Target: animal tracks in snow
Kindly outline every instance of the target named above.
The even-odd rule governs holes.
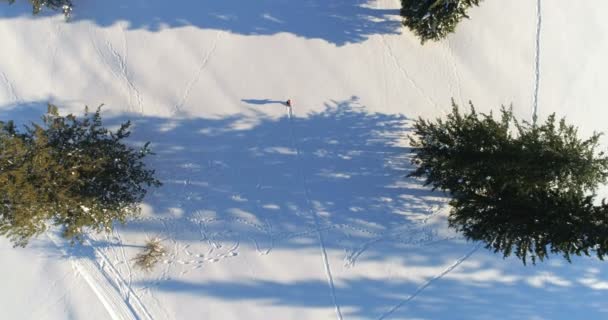
[[[201,60],[198,70],[194,76],[189,82],[186,87],[177,104],[174,106],[173,115],[175,115],[180,112],[182,108],[187,101],[191,91],[200,78],[210,59],[217,48],[218,44],[222,37],[224,32],[220,30],[216,33],[216,37],[210,48]]]
[[[192,245],[187,245],[183,247],[182,252],[186,257],[180,259],[172,260],[174,261],[168,260],[164,261],[164,263],[174,263],[180,265],[189,267],[189,269],[181,271],[179,275],[184,275],[194,270],[202,268],[205,264],[212,263],[216,263],[221,261],[227,259],[238,256],[239,240],[227,249],[228,250],[223,251],[211,249],[206,253],[199,253],[191,252],[187,249]]]
[[[101,60],[106,66],[113,76],[126,84],[125,94],[128,98],[129,107],[131,112],[136,112],[143,113],[144,111],[142,94],[135,84],[128,66],[128,44],[126,31],[122,25],[121,28],[121,33],[122,53],[114,47],[111,41],[107,40],[105,41],[103,46],[100,46],[95,39],[101,38],[97,35],[97,31],[91,27],[89,30],[91,43]],[[105,52],[109,53],[110,57]]]

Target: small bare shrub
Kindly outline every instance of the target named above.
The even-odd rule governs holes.
[[[160,238],[156,238],[147,241],[143,252],[139,253],[134,259],[135,261],[135,265],[141,269],[147,271],[151,271],[157,263],[161,261],[162,257],[166,255],[166,250],[162,244]]]

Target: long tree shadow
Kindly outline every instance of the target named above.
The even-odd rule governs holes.
[[[502,261],[491,256],[491,253],[478,255],[435,283],[424,287],[445,261],[439,261],[445,253],[445,248],[426,252],[427,256],[436,258],[424,263],[410,261],[404,264],[412,271],[407,277],[383,279],[373,275],[353,277],[337,281],[335,291],[336,303],[341,305],[344,317],[362,319],[565,319],[579,318],[584,319],[602,319],[608,317],[608,309],[603,304],[603,288],[597,284],[607,284],[598,278],[599,270],[594,267],[602,263],[585,258],[576,258],[573,265],[543,265],[525,268],[517,261]],[[165,293],[236,302],[255,302],[262,305],[279,307],[320,308],[331,310],[334,306],[325,281],[315,280],[278,281],[258,279],[233,281],[228,280],[200,281],[170,279],[159,281],[143,281],[136,285],[151,286]]]
[[[325,230],[335,239],[327,246],[342,250],[345,246],[353,249],[352,263],[365,252],[371,257],[376,256],[364,243],[391,240],[407,245],[430,243],[440,240],[428,219],[446,203],[440,194],[432,193],[418,182],[404,177],[409,171],[408,148],[401,145],[408,131],[409,121],[405,116],[370,113],[354,97],[348,100],[328,102],[324,111],[301,117],[273,119],[253,109],[253,116],[238,115],[217,119],[173,119],[133,116],[133,134],[130,140],[134,145],[152,141],[151,147],[156,154],[147,160],[165,186],[147,195],[145,216],[120,228],[122,232],[154,234],[178,241],[207,242],[212,234],[214,241],[235,241],[254,238],[258,247],[267,251],[277,248],[308,248],[316,245],[297,241],[297,237]],[[13,118],[24,119],[43,113],[43,103],[0,108]],[[106,118],[106,124],[113,127],[126,118]]]
[[[281,33],[289,33],[309,39],[323,39],[337,45],[360,42],[375,34],[396,34],[401,29],[397,10],[373,8],[374,0],[335,0],[329,1],[319,0],[301,1],[279,0],[241,1],[194,0],[177,2],[160,0],[132,1],[107,0],[103,1],[76,1],[72,22],[91,21],[101,26],[111,26],[118,22],[128,22],[128,29],[142,29],[154,31],[170,28],[193,26],[203,29],[222,30],[237,34],[248,35],[271,35]],[[0,6],[0,16],[7,17],[30,15],[31,11],[25,0],[12,7]]]
[[[251,100],[252,108],[249,116],[239,115],[215,119],[171,119],[147,116],[106,116],[106,124],[112,127],[129,118],[135,123],[130,141],[136,146],[150,140],[156,155],[147,159],[165,185],[151,192],[145,201],[145,216],[119,228],[125,242],[118,240],[131,258],[142,243],[128,240],[143,234],[156,235],[175,243],[163,277],[136,276],[134,285],[171,293],[191,295],[227,301],[256,301],[269,305],[332,309],[333,305],[326,281],[315,279],[276,281],[262,278],[236,281],[217,279],[198,281],[196,277],[185,277],[184,271],[194,272],[226,257],[235,257],[244,247],[260,259],[276,250],[305,253],[320,249],[317,234],[323,233],[330,260],[344,251],[344,266],[334,265],[335,297],[345,314],[368,319],[378,317],[401,305],[394,317],[485,319],[492,318],[519,319],[539,316],[555,319],[584,311],[588,318],[605,318],[608,310],[596,304],[608,282],[601,277],[600,268],[578,259],[572,268],[546,264],[538,268],[523,268],[518,261],[503,261],[482,250],[423,291],[412,303],[407,302],[410,296],[454,262],[454,254],[471,249],[457,242],[445,241],[435,232],[444,219],[434,214],[434,210],[445,206],[445,199],[404,176],[411,169],[407,154],[409,149],[402,144],[412,122],[404,116],[368,112],[355,97],[342,101],[329,101],[323,111],[297,117],[272,118],[255,108],[276,106],[255,103],[274,99]],[[44,103],[0,106],[0,120],[14,119],[20,122],[35,120],[45,111]],[[110,255],[115,240],[99,238],[90,243]],[[400,276],[381,277],[375,262],[400,271]],[[92,248],[75,248],[69,254],[96,259]],[[351,268],[358,260],[370,264],[356,267],[372,273],[361,273]],[[171,265],[182,262],[185,267],[171,269]],[[530,300],[542,309],[530,308]]]
[[[155,155],[147,158],[148,165],[155,169],[164,186],[149,193],[145,200],[144,216],[117,228],[120,237],[93,235],[91,243],[99,250],[87,247],[66,251],[71,254],[95,260],[97,251],[108,255],[110,261],[121,261],[116,266],[126,279],[132,275],[126,266],[140,249],[144,235],[159,236],[167,244],[172,243],[171,250],[160,270],[161,290],[170,290],[174,287],[188,288],[187,284],[166,282],[205,270],[212,264],[228,259],[281,259],[283,252],[301,252],[302,256],[319,250],[319,235],[324,234],[323,248],[333,260],[343,258],[345,270],[369,262],[402,261],[407,250],[422,250],[443,240],[436,230],[434,209],[442,208],[446,199],[404,176],[410,171],[408,148],[402,144],[411,124],[410,120],[404,116],[368,112],[355,97],[342,101],[328,101],[323,111],[310,113],[304,116],[291,116],[284,104],[275,105],[286,110],[285,117],[273,118],[257,110],[274,106],[253,104],[248,116],[242,114],[215,119],[171,119],[148,116],[105,116],[105,124],[112,128],[130,117],[134,125],[130,143],[138,146],[150,140]],[[35,120],[46,109],[42,103],[0,107],[0,119]],[[298,290],[311,290],[322,286],[316,283],[296,283],[294,288],[276,286],[269,282],[242,289],[244,293],[278,289],[291,291],[286,297],[298,301]],[[138,286],[154,286],[144,274],[133,277]],[[223,289],[218,284],[227,299],[233,289],[228,285]],[[203,294],[207,290],[193,283],[191,289]],[[364,286],[377,284],[373,282],[361,282],[362,290],[373,290]]]

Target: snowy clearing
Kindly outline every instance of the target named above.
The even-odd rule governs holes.
[[[557,257],[539,265],[525,267],[515,259],[504,259],[448,230],[446,199],[405,176],[409,170],[407,136],[413,118],[438,117],[450,111],[450,98],[464,105],[470,100],[484,113],[512,103],[516,115],[531,120],[535,112],[541,119],[554,112],[580,126],[582,134],[606,130],[603,120],[607,80],[602,78],[608,46],[608,25],[604,24],[605,1],[484,1],[445,41],[423,45],[399,24],[398,0],[360,0],[162,1],[78,0],[69,24],[59,12],[32,17],[26,0],[0,7],[0,120],[37,121],[51,101],[64,112],[82,113],[84,105],[105,104],[104,119],[110,127],[128,119],[134,121],[132,144],[150,142],[155,155],[148,160],[165,185],[146,196],[142,217],[107,234],[94,234],[80,246],[71,247],[52,232],[23,249],[13,249],[8,241],[0,238],[1,273],[8,276],[0,291],[0,309],[5,319],[267,319],[606,319],[607,266],[594,258],[577,258],[571,265]],[[134,268],[132,260],[153,237],[160,237],[169,253],[151,274]],[[289,97],[295,102],[290,109],[283,104]]]

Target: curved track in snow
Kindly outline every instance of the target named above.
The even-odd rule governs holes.
[[[102,252],[97,249],[86,239],[83,244],[83,248],[90,248],[94,256],[88,256],[84,254],[80,256],[76,256],[71,254],[64,249],[63,241],[53,233],[50,232],[46,234],[53,244],[58,247],[61,252],[69,257],[71,263],[74,269],[83,278],[102,304],[112,320],[151,320],[153,319],[144,305],[132,289],[120,275],[109,260]],[[120,293],[126,291],[126,297]]]

